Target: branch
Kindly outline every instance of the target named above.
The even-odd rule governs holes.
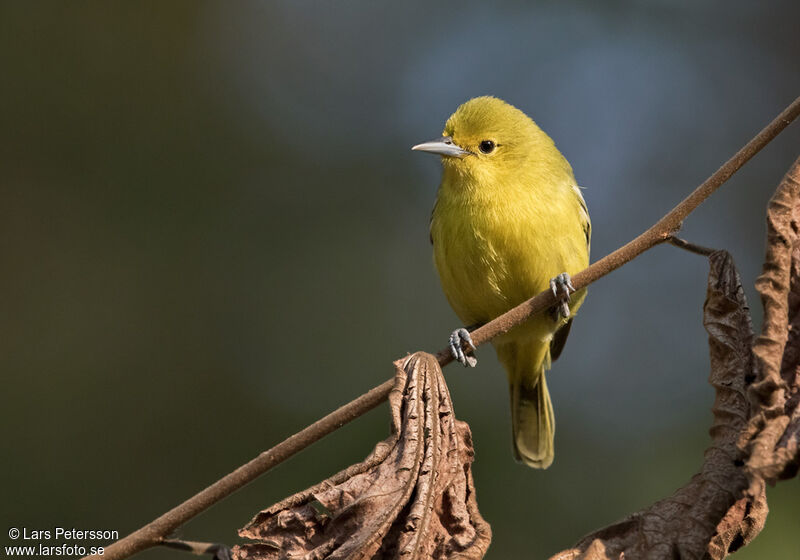
[[[140,551],[160,543],[177,528],[209,507],[253,480],[274,466],[386,400],[393,386],[392,378],[268,450],[148,524],[106,548],[104,558],[110,560],[126,558]],[[572,277],[573,285],[579,290],[617,269],[654,246],[667,240],[680,229],[683,220],[759,151],[800,115],[800,97],[797,97],[786,109],[686,198],[650,228],[627,244],[606,256]],[[554,296],[548,289],[470,333],[474,344],[478,346],[508,331],[555,304]],[[439,363],[443,367],[454,359],[446,348],[435,355]]]

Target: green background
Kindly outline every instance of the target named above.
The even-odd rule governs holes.
[[[439,350],[458,321],[446,304],[432,265],[426,230],[440,171],[435,158],[410,152],[410,145],[439,135],[446,117],[465,99],[489,92],[524,109],[552,136],[574,167],[594,220],[593,257],[597,259],[638,234],[673,206],[800,93],[799,3],[661,2],[426,3],[318,2],[1,2],[0,7],[0,367],[2,378],[0,493],[0,546],[10,545],[7,528],[47,529],[58,526],[131,532],[253,456],[392,375],[391,361],[413,350]],[[506,381],[491,349],[480,349],[478,369],[446,368],[457,415],[471,424],[476,448],[475,476],[480,508],[495,532],[488,558],[545,558],[586,534],[670,494],[696,473],[707,445],[711,403],[706,338],[701,322],[707,267],[703,258],[661,246],[593,285],[565,351],[549,377],[557,418],[556,461],[547,472],[526,469],[511,460]],[[762,314],[752,285],[763,261],[764,206],[800,147],[800,125],[794,124],[686,222],[683,235],[697,243],[729,249],[738,262],[758,326]],[[260,509],[363,458],[389,431],[385,404],[290,460],[185,526],[181,537],[235,543],[235,531]],[[769,490],[771,512],[764,533],[736,558],[800,558],[800,483],[794,479]],[[178,551],[150,550],[141,559],[178,558]]]

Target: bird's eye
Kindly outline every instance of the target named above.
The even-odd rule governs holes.
[[[482,153],[487,154],[491,153],[495,148],[495,143],[490,140],[485,140],[480,142],[479,149]]]

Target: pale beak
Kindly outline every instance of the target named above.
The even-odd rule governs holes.
[[[457,157],[461,158],[471,154],[472,153],[457,146],[449,135],[440,138],[413,146],[411,150],[427,152],[444,156]]]

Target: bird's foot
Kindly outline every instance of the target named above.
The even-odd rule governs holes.
[[[460,328],[453,331],[449,338],[449,345],[452,356],[465,367],[475,367],[477,363],[477,359],[473,356],[467,355],[464,351],[462,343],[466,343],[467,346],[474,351],[476,348],[467,329]]]
[[[572,284],[570,275],[565,272],[550,280],[550,289],[557,301],[556,312],[563,318],[570,318],[570,307],[569,309],[570,294],[576,290]]]

